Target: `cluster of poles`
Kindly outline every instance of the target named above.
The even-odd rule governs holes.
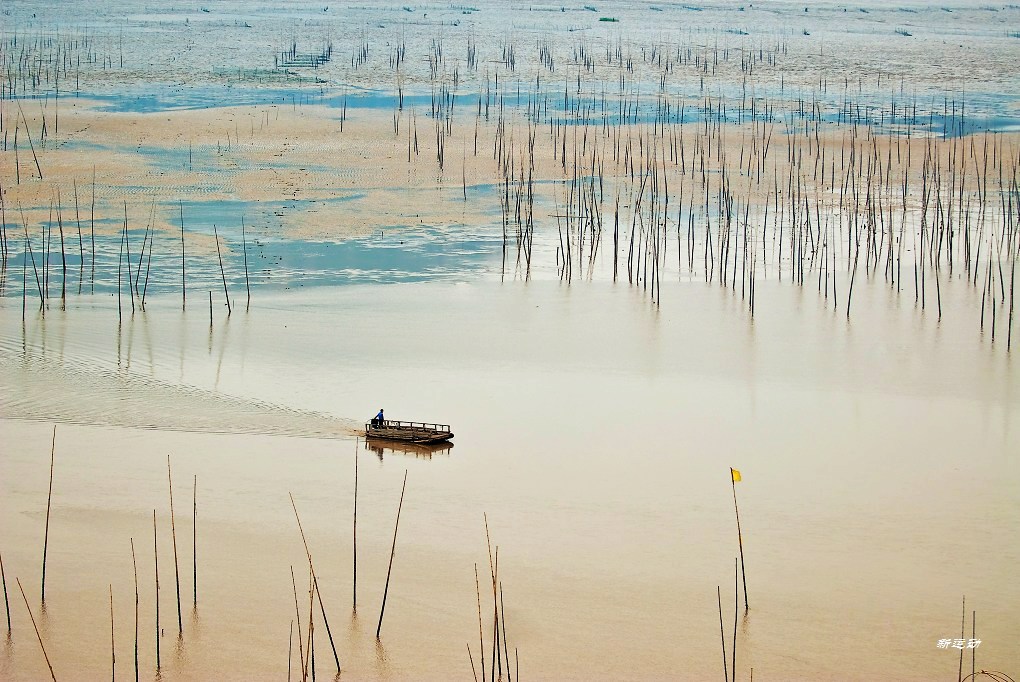
[[[302,680],[315,679],[315,633],[319,622],[325,629],[338,675],[341,669],[340,656],[331,630],[310,548],[293,494],[290,499],[308,564],[308,606],[306,614],[302,613],[293,565],[291,571],[296,619],[291,621],[288,650],[288,680],[296,668]],[[167,456],[167,476],[171,538],[173,550],[174,582],[179,642],[185,638],[182,595],[182,572],[178,552],[171,458]],[[162,667],[161,641],[164,634],[160,608],[161,591],[157,510],[153,509],[153,552],[152,577],[154,589],[154,619],[151,623],[155,637],[155,668],[158,674]],[[134,583],[133,617],[134,621],[133,668],[134,679],[139,680],[142,666],[139,655],[139,641],[144,636],[140,610],[141,604],[138,554],[133,537],[129,539]],[[51,510],[52,506],[57,434],[54,426],[51,447],[50,472],[41,568],[40,603],[44,609],[46,602],[46,573]],[[405,473],[396,515],[385,585],[375,637],[380,639],[396,550],[397,535],[407,479]],[[192,607],[198,608],[197,495],[197,474],[193,478],[192,535]],[[356,453],[354,478],[353,549],[354,563],[352,609],[357,612],[357,534],[358,462]],[[35,615],[20,579],[15,577],[52,679],[56,682],[58,678],[49,658],[45,642],[36,622]],[[112,582],[109,587],[110,619],[110,669],[113,680],[117,678],[117,648],[115,634],[114,590]],[[12,636],[11,613],[2,553],[0,553],[0,576],[2,580],[8,639]],[[298,654],[297,666],[294,665],[294,653]],[[501,665],[509,665],[504,658],[500,658]],[[295,638],[298,644],[296,653],[293,646]]]
[[[0,37],[0,101],[31,97],[49,98],[53,94],[54,106],[58,106],[62,83],[74,82],[72,92],[79,93],[82,79],[87,77],[95,70],[104,70],[123,67],[124,60],[122,42],[118,40],[119,54],[100,52],[111,44],[111,37],[97,34],[95,30],[87,28],[52,32],[47,31],[5,32]]]
[[[750,75],[755,65],[772,65],[788,46],[742,51],[740,95],[681,96],[673,76],[681,63],[699,67],[735,58],[724,48],[708,56],[655,50],[640,53],[647,66],[664,60],[658,90],[644,95],[628,69],[618,68],[618,86],[589,76],[592,49],[575,45],[576,77],[554,82],[539,74],[529,83],[487,68],[476,104],[452,115],[458,96],[447,72],[439,71],[432,84],[437,160],[442,178],[448,137],[462,136],[465,157],[479,154],[479,135],[491,134],[503,234],[503,266],[530,278],[535,230],[551,234],[557,272],[563,280],[595,277],[597,262],[660,301],[662,276],[703,280],[737,291],[754,317],[756,283],[771,278],[805,287],[813,283],[828,305],[850,317],[857,278],[880,279],[897,293],[912,293],[919,308],[943,314],[942,288],[959,276],[981,292],[980,330],[1011,345],[1015,302],[1015,271],[1020,252],[1020,147],[1013,135],[979,130],[967,116],[967,99],[946,96],[922,101],[901,82],[882,96],[844,78],[840,92],[824,78],[810,92],[758,89]],[[408,162],[420,152],[415,124],[408,132]],[[551,71],[552,51],[547,41],[537,45],[538,58]],[[463,199],[468,199],[467,170],[461,172]],[[608,49],[606,67],[623,55]],[[601,243],[612,236],[611,251]]]
[[[604,271],[642,290],[658,305],[664,278],[702,280],[738,292],[752,319],[756,313],[756,290],[762,280],[786,281],[801,288],[813,285],[828,306],[850,318],[858,279],[881,280],[898,295],[911,295],[919,309],[943,316],[943,288],[960,279],[980,293],[979,331],[1010,349],[1014,324],[1016,262],[1020,256],[1020,150],[1015,135],[975,130],[974,108],[964,96],[923,96],[887,76],[868,83],[820,76],[809,88],[788,86],[784,64],[791,51],[791,40],[743,40],[739,47],[690,39],[637,46],[622,39],[573,38],[566,48],[543,36],[531,53],[508,36],[487,52],[469,35],[463,55],[438,37],[429,43],[427,59],[414,60],[402,35],[388,61],[398,77],[393,133],[399,140],[405,115],[408,163],[434,158],[441,183],[450,170],[450,142],[462,144],[461,195],[468,202],[469,187],[489,185],[468,174],[468,156],[478,157],[490,137],[502,233],[502,274],[528,278],[542,246],[561,280],[590,279]],[[144,305],[154,233],[147,228],[140,249],[131,249],[126,205],[117,266],[118,309]],[[43,247],[34,246],[24,220],[23,301],[33,280],[43,308],[51,295],[48,254],[40,272],[34,254],[50,249],[53,217],[43,227]],[[419,139],[416,110],[404,111],[407,80],[425,79],[430,89],[434,138]],[[13,117],[15,138],[24,130],[40,180],[43,172],[19,98],[17,112],[0,118],[6,135]],[[79,253],[78,284],[84,282],[85,253],[74,186]],[[214,229],[227,314],[232,309],[218,233]],[[47,119],[57,128],[57,114],[44,106],[36,140],[48,136]],[[369,39],[363,35],[351,61],[356,67],[369,59]],[[460,93],[462,57],[472,75],[474,92]],[[10,223],[2,224],[3,265],[8,268]],[[182,306],[187,302],[182,214],[181,269]],[[19,74],[14,49],[13,37],[5,41],[5,60]],[[64,236],[59,190],[55,197],[57,235]],[[245,237],[242,228],[246,288],[250,294]],[[30,45],[34,55],[49,44],[40,38]],[[67,271],[61,238],[61,274]],[[24,164],[16,158],[17,184]],[[61,303],[67,293],[61,277]]]
[[[22,319],[26,317],[29,298],[38,295],[40,312],[43,316],[57,298],[61,311],[66,309],[68,293],[96,294],[97,255],[105,248],[109,250],[111,239],[102,236],[97,249],[95,176],[93,176],[87,231],[83,229],[77,182],[73,183],[74,209],[73,226],[65,225],[60,190],[55,188],[48,219],[39,226],[38,236],[33,235],[23,209],[19,206],[22,248],[21,277]],[[136,245],[133,256],[127,201],[123,201],[123,222],[117,238],[116,266],[112,262],[112,253],[104,254],[106,262],[100,264],[100,271],[114,271],[119,321],[129,305],[132,314],[137,310],[144,311],[149,285],[153,254],[156,243],[156,201],[152,202],[140,246]],[[187,308],[187,253],[183,202],[178,202],[180,225],[179,239],[166,240],[163,260],[178,262],[182,310]],[[11,279],[8,265],[15,236],[8,229],[6,205],[0,194],[0,294],[5,294]],[[219,274],[228,315],[233,311],[219,228],[213,224]],[[251,288],[248,260],[248,245],[243,215],[240,222],[242,263],[247,307],[251,305]],[[209,293],[210,324],[213,320],[212,289]]]
[[[168,454],[167,461],[167,476],[173,557],[178,630],[178,641],[183,641],[184,635],[181,589],[182,576],[177,543],[171,458]],[[153,512],[153,580],[155,600],[155,616],[153,625],[155,640],[155,667],[158,674],[162,667],[161,644],[163,633],[160,618],[160,597],[159,538],[156,508]],[[133,672],[136,682],[140,679],[141,670],[139,648],[142,629],[140,614],[140,587],[138,565],[138,557],[133,536],[129,540],[131,555],[134,591],[133,614],[134,625],[133,660]],[[50,522],[52,505],[57,429],[54,425],[51,447],[51,455],[41,568],[40,597],[40,607],[46,609],[46,575]],[[192,609],[198,608],[197,553],[197,474],[193,478],[192,529]],[[19,577],[16,581],[53,682],[57,682],[57,675],[49,658],[45,643],[27,595]],[[116,680],[117,656],[113,583],[109,584],[110,625],[110,668],[112,679]],[[2,579],[7,622],[7,634],[9,641],[12,636],[11,613],[2,557],[0,554],[0,575]]]
[[[474,682],[520,679],[519,652],[508,637],[503,587],[499,569],[499,547],[491,542],[487,513],[483,515],[490,581],[483,591],[478,565],[474,564],[478,626],[478,647],[466,644]],[[340,656],[329,622],[312,553],[293,494],[288,494],[308,566],[307,607],[302,609],[294,567],[290,567],[295,616],[290,623],[287,652],[287,680],[293,679],[295,669],[303,682],[316,679],[315,634],[320,622],[325,630],[337,676],[342,671]],[[730,479],[733,498],[739,554],[734,560],[733,628],[728,649],[721,585],[716,587],[724,678],[726,682],[738,680],[737,651],[741,593],[746,619],[749,612],[743,538],[735,484],[743,479],[740,472],[730,467]],[[173,549],[174,579],[179,643],[185,636],[181,587],[182,574],[178,551],[171,456],[167,456],[167,477],[171,539]],[[155,667],[158,675],[162,667],[161,640],[164,635],[160,611],[159,535],[156,508],[153,512],[153,562]],[[140,679],[139,641],[142,636],[138,559],[133,536],[130,541],[134,593],[133,616],[133,673],[136,680]],[[40,605],[45,608],[48,543],[53,495],[57,430],[53,428],[40,583]],[[390,553],[375,638],[380,639],[396,550],[399,525],[406,490],[407,476],[405,471],[396,512]],[[358,471],[357,443],[354,460],[352,555],[353,565],[351,609],[356,614],[358,606],[357,563]],[[197,474],[193,477],[192,522],[192,608],[198,608],[197,497]],[[52,680],[57,681],[57,674],[49,658],[46,645],[20,577],[15,577],[16,582]],[[978,670],[976,666],[976,647],[971,646],[971,673],[964,677],[964,649],[960,648],[958,678],[960,682],[975,679],[979,674],[1000,680],[1011,679],[995,671]],[[117,655],[113,583],[109,587],[110,621],[110,668],[112,679],[116,679]],[[0,553],[0,576],[2,580],[8,640],[12,637],[11,611],[2,553]],[[966,637],[967,608],[963,598],[960,642]],[[976,611],[971,612],[971,642],[976,641]],[[482,606],[487,604],[491,588],[491,608]],[[749,676],[753,682],[753,666]]]

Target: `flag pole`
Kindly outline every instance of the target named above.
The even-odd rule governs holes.
[[[739,479],[740,473],[731,467],[730,469],[731,475],[731,487],[733,492],[733,496],[735,511],[738,533],[738,540],[740,552],[741,576],[742,576],[745,607],[745,613],[748,609],[746,583],[746,573],[744,567],[744,559],[742,543],[742,536],[739,518],[739,513],[735,491],[735,482]]]

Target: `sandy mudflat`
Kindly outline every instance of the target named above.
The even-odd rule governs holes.
[[[912,184],[908,204],[920,204],[918,185],[926,153],[948,174],[949,159],[962,160],[961,181],[974,193],[988,156],[992,170],[1017,147],[1016,134],[995,135],[991,150],[985,137],[940,141],[875,134],[865,128],[815,131],[810,125],[794,138],[796,169],[791,171],[789,129],[781,123],[723,127],[717,133],[696,122],[655,131],[642,124],[611,127],[608,135],[600,124],[565,129],[530,125],[518,114],[508,112],[504,129],[471,113],[455,114],[450,134],[443,133],[444,169],[438,164],[436,121],[422,113],[349,108],[341,131],[341,110],[320,105],[236,107],[142,113],[108,113],[96,101],[61,100],[58,129],[54,109],[47,112],[47,125],[58,132],[36,146],[43,181],[23,139],[17,153],[0,156],[6,178],[14,178],[16,157],[21,183],[4,183],[5,208],[12,223],[23,215],[31,229],[60,217],[69,233],[78,228],[112,235],[123,226],[125,203],[131,229],[153,228],[172,235],[180,229],[178,202],[184,202],[186,226],[193,219],[192,204],[200,207],[203,233],[191,234],[196,248],[207,253],[214,247],[206,232],[214,221],[235,230],[242,216],[261,233],[287,238],[334,241],[407,225],[499,224],[502,169],[494,158],[499,150],[513,165],[514,182],[534,181],[540,224],[552,228],[568,202],[571,178],[600,174],[601,213],[609,214],[619,197],[626,213],[639,193],[642,166],[663,168],[659,182],[688,204],[705,182],[717,187],[722,168],[732,175],[753,174],[751,179],[730,181],[735,191],[759,204],[794,177],[825,192],[846,187],[848,169],[861,178],[865,164],[878,158],[888,176],[907,176]],[[27,116],[33,130],[42,129],[38,111],[30,108]],[[849,145],[856,146],[857,163],[851,164]],[[394,133],[393,114],[399,117],[399,133]],[[537,143],[528,145],[529,128]]]

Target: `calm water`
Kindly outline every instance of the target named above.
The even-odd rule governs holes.
[[[19,310],[2,310],[4,567],[37,596],[51,421],[59,421],[43,631],[56,669],[96,680],[108,672],[108,584],[114,586],[119,673],[130,674],[133,631],[130,537],[135,537],[142,583],[142,667],[150,676],[155,666],[151,510],[159,516],[163,679],[264,678],[284,676],[293,603],[289,567],[308,578],[288,492],[298,501],[347,678],[442,679],[468,671],[464,642],[478,642],[473,566],[488,570],[483,512],[499,552],[510,646],[519,649],[521,674],[540,679],[703,679],[718,674],[716,584],[732,608],[732,562],[737,550],[727,467],[737,467],[751,610],[739,625],[738,670],[778,679],[930,679],[951,674],[959,660],[935,644],[959,628],[959,599],[978,611],[978,667],[1015,670],[1019,624],[1015,583],[1018,423],[1017,369],[961,321],[938,324],[877,286],[862,287],[862,314],[850,323],[792,289],[765,285],[754,324],[730,292],[701,284],[668,285],[659,311],[628,288],[597,285],[463,283],[350,287],[272,297],[209,328],[203,312],[173,313],[173,299],[117,329],[115,312],[101,306],[29,319],[22,334]],[[381,405],[393,417],[450,421],[457,434],[454,448],[429,458],[384,450],[381,458],[346,436]],[[197,474],[199,493],[199,609],[184,611],[185,640],[177,645],[165,458],[172,455],[185,606],[191,593],[190,479]],[[24,609],[14,609],[15,638],[0,659],[5,679],[36,679],[44,669]],[[373,640],[401,477],[409,478],[381,646]],[[355,451],[359,461],[359,615],[351,618],[351,516]],[[967,320],[977,304],[971,292],[948,301],[956,320]],[[316,638],[319,673],[331,659],[324,638]]]

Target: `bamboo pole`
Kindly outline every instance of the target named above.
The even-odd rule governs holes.
[[[134,660],[135,682],[139,682],[139,602],[138,579],[137,566],[133,538],[131,538],[131,544],[132,558],[134,577],[135,599],[134,642]]]
[[[160,642],[159,594],[158,552],[156,516],[156,510],[153,511],[154,549],[154,570],[155,592],[155,625],[156,647],[156,670],[159,671],[161,667]]]
[[[971,647],[972,655],[972,667],[971,678],[973,678],[975,674],[976,664],[976,645]],[[972,612],[972,641],[976,641],[976,610]]]
[[[61,250],[61,309],[66,310],[66,290],[67,268],[64,234],[62,219],[62,213],[59,189],[58,187],[57,194],[57,219]]]
[[[56,682],[56,677],[46,651],[42,638],[35,621],[34,616],[27,600],[23,587],[21,586],[20,579],[16,578],[19,589],[21,591],[26,607],[28,611],[42,651],[48,667],[50,671],[53,682]]]
[[[24,326],[24,317],[29,305],[29,240],[24,240],[24,249],[21,253],[21,325]]]
[[[487,513],[483,512],[483,520],[485,528],[488,555],[490,566],[490,575],[493,592],[493,643],[491,653],[490,679],[495,680],[497,672],[497,666],[501,670],[501,661],[497,635],[498,631],[498,605],[496,602],[496,583],[498,571],[498,548],[497,546],[496,560],[494,563],[491,542],[487,521]]]
[[[41,602],[45,605],[45,592],[46,562],[48,546],[48,535],[51,505],[54,463],[56,426],[54,424],[51,446],[51,462],[49,484],[49,489],[47,501],[47,508],[45,525],[44,546],[42,561],[41,592]]]
[[[734,566],[735,570],[734,579],[734,620],[731,655],[731,668],[734,682],[736,682],[736,660],[737,638],[737,630],[739,594],[738,569],[737,560],[735,556]]]
[[[244,263],[245,278],[247,298],[246,305],[246,311],[250,306],[250,297],[251,299],[247,255],[246,240],[244,218],[243,214],[241,219],[242,233],[242,244]]]
[[[95,278],[95,261],[96,255],[95,232],[95,183],[96,173],[94,164],[93,168],[91,201],[90,226],[91,249],[90,272],[90,293],[94,294]]]
[[[117,294],[118,316],[118,323],[122,322],[122,264],[124,248],[124,240],[125,232],[122,231],[119,245],[120,249],[118,255],[117,278]]]
[[[168,476],[170,507],[172,537],[174,553],[175,567],[175,578],[178,618],[179,630],[179,637],[183,636],[182,614],[180,592],[180,581],[178,557],[175,528],[172,488],[172,480],[170,456],[168,453]]]
[[[722,612],[721,599],[721,590],[720,586],[717,586],[717,597],[719,612],[720,633],[721,637],[722,655],[724,666],[724,678],[725,682],[729,682],[728,666],[725,645],[725,637]]]
[[[293,632],[294,622],[295,621],[291,620],[290,625],[289,643],[288,650],[288,674],[287,676],[288,682],[291,682],[292,664],[293,656],[292,658],[293,640]]]
[[[109,585],[110,609],[111,635],[111,678],[113,682],[115,682],[116,676],[116,663],[115,646],[114,623],[114,610],[112,588],[112,584]]]
[[[25,243],[28,255],[31,259],[33,266],[34,275],[40,299],[40,310],[45,317],[46,304],[45,306],[45,298],[37,264],[34,255],[31,239],[29,235],[27,221],[22,208],[19,203],[19,209],[22,219],[25,237]]]
[[[480,653],[480,658],[482,670],[482,680],[484,681],[486,677],[485,670],[485,657],[481,608],[480,601],[480,591],[477,562],[475,565],[476,598],[478,614]]]
[[[353,582],[352,609],[356,614],[357,598],[357,515],[358,483],[358,441],[356,438],[355,461],[354,496],[353,523]]]
[[[744,563],[742,543],[742,536],[739,518],[739,512],[735,492],[735,482],[740,479],[740,473],[731,467],[731,486],[733,495],[738,532],[738,541],[740,552],[740,557],[741,575],[743,579],[745,608],[745,612],[748,610],[748,606],[746,584],[746,573],[744,570]]]
[[[217,229],[214,223],[214,237],[216,244],[219,265],[225,296],[226,303],[228,310],[228,316],[232,310],[226,282],[225,275]]]
[[[79,255],[80,261],[78,294],[80,295],[82,291],[85,259],[84,252],[84,245],[82,232],[76,182],[76,178],[73,178],[73,189],[75,204],[75,216],[77,228],[79,245]]]
[[[961,640],[965,635],[965,616],[966,614],[965,609],[966,601],[964,595],[962,603],[961,630]],[[963,668],[963,646],[960,649],[959,665],[958,678],[958,682],[962,682],[963,676],[962,672]]]
[[[30,147],[37,170],[39,175],[39,179],[42,180],[43,176],[39,162],[32,141],[30,130],[19,100],[18,102],[19,112],[21,113],[22,119],[25,125]]]
[[[388,588],[390,580],[393,561],[395,553],[395,546],[400,515],[404,494],[406,487],[407,473],[405,470],[405,475],[403,481],[402,489],[395,525],[390,557],[382,602],[381,606],[379,622],[378,621],[376,636],[378,641],[380,636],[385,607],[388,593]]]
[[[193,480],[193,608],[197,608],[197,473]]]
[[[478,682],[478,677],[472,654],[471,648],[469,643],[466,643],[466,647],[468,652],[472,670],[474,682]]]
[[[499,597],[500,619],[501,631],[504,655],[504,659],[506,662],[506,669],[508,682],[512,682],[512,677],[510,673],[509,652],[506,636],[505,615],[505,608],[503,604],[503,597],[501,581],[498,587]]]
[[[292,578],[292,584],[296,615],[296,619],[298,631],[299,659],[302,663],[302,682],[306,679],[303,668],[304,656],[304,648],[303,639],[301,631],[301,617],[296,588],[296,580],[294,575],[293,566],[290,567]]]
[[[182,277],[182,311],[186,309],[186,265],[185,242],[185,229],[183,209],[183,201],[179,200],[180,217],[181,227],[181,255]]]
[[[492,648],[495,658],[491,672],[494,677],[498,675],[498,679],[502,678],[503,671],[504,653],[503,649],[500,645],[500,609],[498,599],[497,587],[498,581],[498,545],[496,545],[495,552],[495,560],[492,578],[493,592],[493,641]]]
[[[131,260],[127,208],[125,199],[124,204],[124,229],[125,261],[127,268],[127,280],[133,315],[135,311],[135,288],[131,270]]]
[[[2,581],[4,595],[5,609],[7,625],[7,632],[9,638],[12,629],[11,624],[10,611],[6,581],[2,559],[2,554],[0,554],[0,581]]]
[[[307,637],[305,649],[306,656],[302,663],[303,676],[307,679],[310,673],[310,667],[312,655],[312,649],[314,622],[314,588],[310,572],[309,577],[309,585],[308,589],[309,599],[309,604],[307,632]]]
[[[330,642],[336,665],[338,674],[341,668],[338,656],[322,600],[317,581],[317,577],[315,573],[311,555],[296,506],[293,495],[289,493],[290,498],[305,549],[313,584],[313,589],[320,605],[320,609]]]

